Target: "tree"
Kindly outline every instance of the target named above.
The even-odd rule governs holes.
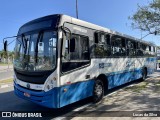
[[[132,21],[132,27],[135,29],[140,29],[142,31],[148,32],[150,34],[160,35],[160,0],[153,0],[153,1],[148,4],[150,5],[144,6],[139,6],[138,4],[138,8],[135,14],[132,14],[134,15],[128,18],[131,19]]]
[[[14,58],[14,52],[12,51],[13,52],[8,52],[8,55],[10,62],[13,62]]]
[[[5,51],[0,51],[0,58],[4,60],[1,60],[4,62],[7,58],[7,52]]]

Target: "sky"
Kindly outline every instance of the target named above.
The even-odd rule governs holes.
[[[76,0],[0,0],[0,50],[4,49],[3,48],[3,38],[16,35],[20,27],[27,22],[40,17],[53,14],[65,14],[74,17],[76,17],[76,8],[75,4]],[[79,19],[99,25],[125,34],[130,35],[137,38],[141,38],[141,36],[145,36],[147,34],[138,30],[132,29],[131,26],[131,21],[127,18],[132,15],[136,12],[137,8],[137,4],[142,5],[147,5],[150,0],[78,0]],[[144,38],[146,39],[144,40],[154,42],[156,45],[160,45],[160,36],[150,35]],[[9,46],[10,51],[11,50],[13,49],[14,44],[13,44]],[[11,41],[10,39],[7,40]]]

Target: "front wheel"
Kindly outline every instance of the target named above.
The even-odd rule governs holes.
[[[93,102],[95,102],[95,103],[100,101],[103,97],[104,93],[104,86],[102,81],[98,79],[95,81],[95,83],[93,91]]]

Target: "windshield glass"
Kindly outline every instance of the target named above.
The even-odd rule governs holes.
[[[51,70],[55,68],[56,64],[56,49],[57,37],[57,33],[52,31],[48,31],[44,32],[36,33],[28,35],[23,35],[17,38],[15,49],[15,55],[14,66],[16,69],[28,71],[38,71]]]

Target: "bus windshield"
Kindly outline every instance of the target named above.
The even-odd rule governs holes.
[[[51,70],[55,68],[56,64],[56,49],[57,37],[57,33],[53,31],[44,31],[46,32],[35,33],[27,35],[23,35],[17,38],[15,49],[15,53],[14,66],[16,69],[26,71],[40,71]]]

